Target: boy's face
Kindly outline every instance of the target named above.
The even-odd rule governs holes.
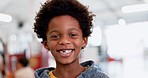
[[[55,17],[49,22],[48,26],[48,30],[46,34],[47,39],[48,40],[43,42],[45,43],[43,43],[45,47],[46,48],[50,50],[56,61],[57,62],[63,64],[69,64],[77,60],[78,61],[79,54],[83,46],[84,47],[85,47],[87,43],[87,38],[83,38],[82,35],[82,31],[79,25],[79,22],[74,18],[68,15],[62,15],[64,16],[59,16]]]

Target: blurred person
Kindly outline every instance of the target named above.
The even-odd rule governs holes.
[[[16,67],[16,71],[14,73],[14,78],[34,78],[34,71],[29,65],[29,60],[28,59],[24,57],[25,58],[20,58],[17,62]]]
[[[92,32],[91,30],[92,26],[92,22],[94,14],[88,11],[88,8],[80,3],[76,0],[47,0],[42,6],[36,17],[35,16],[34,31],[36,32],[38,37],[43,39],[42,44],[43,42],[44,47],[50,51],[54,58],[56,63],[56,68],[50,67],[46,67],[37,69],[35,72],[35,78],[110,78],[104,73],[103,73],[93,61],[89,60],[85,62],[81,63],[79,63],[79,59],[81,51],[82,50],[84,49],[87,44],[88,40],[88,38]]]

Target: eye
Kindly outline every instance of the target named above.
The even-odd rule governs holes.
[[[69,35],[70,37],[74,37],[74,38],[78,36],[78,34],[74,33],[70,33]]]
[[[56,39],[60,38],[60,35],[56,34],[58,35],[52,35],[51,34],[50,39]]]

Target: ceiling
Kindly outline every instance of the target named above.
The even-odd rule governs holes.
[[[110,25],[117,24],[119,19],[125,19],[127,23],[131,23],[144,21],[148,21],[148,11],[142,12],[132,13],[128,13],[126,14],[121,12],[121,7],[127,5],[139,4],[144,3],[148,3],[148,0],[78,0],[82,3],[87,6],[89,6],[89,9],[96,15],[95,20],[95,25],[99,25],[104,27]],[[15,31],[21,28],[25,28],[21,30],[30,30],[32,27],[32,25],[35,13],[37,12],[40,6],[40,3],[42,3],[46,1],[47,0],[0,0],[0,13],[5,13],[11,15],[13,19],[12,18],[12,22],[8,23],[4,22],[0,22],[0,28],[1,32],[6,32],[5,30],[7,30],[7,32],[13,31]],[[21,27],[18,25],[22,24],[23,22],[23,26]]]
[[[132,5],[146,3],[148,2],[148,0],[79,0],[82,1],[84,4],[89,5],[90,9],[96,14],[96,19],[97,23],[101,23],[98,25],[102,24],[100,25],[106,26],[114,24],[117,24],[119,19],[125,19],[127,23],[131,23],[144,21],[148,21],[148,11],[143,12],[131,13],[122,13],[121,11],[121,7],[128,5]]]

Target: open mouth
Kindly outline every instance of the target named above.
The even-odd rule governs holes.
[[[61,50],[57,50],[61,55],[62,56],[70,56],[71,54],[74,50],[75,49],[59,49]]]

